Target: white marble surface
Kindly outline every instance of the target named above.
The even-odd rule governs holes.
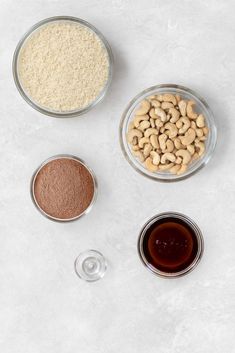
[[[72,353],[76,352],[91,353],[144,353],[230,353],[234,351],[235,309],[235,223],[234,180],[235,126],[235,83],[234,79],[235,69],[234,20],[235,2],[231,0],[184,1],[104,0],[50,0],[0,0],[0,89],[1,95],[0,158],[1,162],[0,177],[0,353]],[[11,69],[12,56],[16,45],[21,36],[31,25],[44,18],[62,14],[71,15],[87,19],[103,32],[112,46],[115,58],[115,74],[108,96],[96,109],[81,118],[58,120],[44,116],[30,108],[18,94],[13,81]],[[170,82],[182,84],[199,92],[208,102],[215,114],[219,130],[219,140],[213,160],[200,173],[185,181],[169,185],[150,181],[135,172],[127,163],[119,149],[118,128],[121,114],[128,101],[140,91],[154,84]],[[56,153],[70,153],[80,156],[95,170],[99,183],[99,198],[90,215],[72,224],[59,224],[48,221],[39,214],[30,200],[29,185],[31,174],[41,161]],[[205,240],[205,253],[202,261],[195,271],[182,279],[166,280],[155,277],[142,266],[136,253],[136,242],[139,230],[145,221],[154,214],[165,210],[174,210],[184,212],[195,220],[203,231]],[[109,267],[104,280],[88,285],[77,278],[73,269],[73,262],[78,253],[88,248],[99,249],[108,259]]]

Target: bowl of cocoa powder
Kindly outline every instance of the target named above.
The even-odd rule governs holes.
[[[56,155],[43,162],[35,172],[31,181],[31,194],[33,202],[38,210],[45,216],[53,221],[66,222],[77,220],[83,215],[88,213],[91,209],[95,201],[97,193],[97,182],[93,172],[82,160],[77,157],[70,155]]]

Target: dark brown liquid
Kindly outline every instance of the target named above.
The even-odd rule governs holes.
[[[143,242],[143,249],[146,259],[152,266],[161,271],[169,273],[181,271],[187,268],[192,263],[196,256],[198,251],[198,244],[197,237],[194,231],[187,223],[180,219],[171,217],[169,217],[158,220],[147,229]]]

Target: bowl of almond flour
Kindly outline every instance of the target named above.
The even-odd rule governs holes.
[[[15,82],[18,89],[23,98],[34,108],[44,114],[56,117],[71,117],[81,115],[89,110],[102,100],[106,93],[111,82],[113,59],[111,49],[107,41],[104,37],[95,27],[83,20],[77,18],[65,16],[60,16],[43,20],[32,27],[23,37],[16,48],[13,60],[13,73]]]

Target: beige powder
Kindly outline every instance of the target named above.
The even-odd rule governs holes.
[[[37,104],[48,109],[62,112],[75,110],[83,108],[87,106],[94,101],[101,92],[107,82],[109,71],[109,61],[107,51],[103,44],[96,34],[86,27],[75,22],[69,21],[58,21],[44,25],[33,33],[24,43],[19,55],[18,68],[20,82],[27,95]]]

